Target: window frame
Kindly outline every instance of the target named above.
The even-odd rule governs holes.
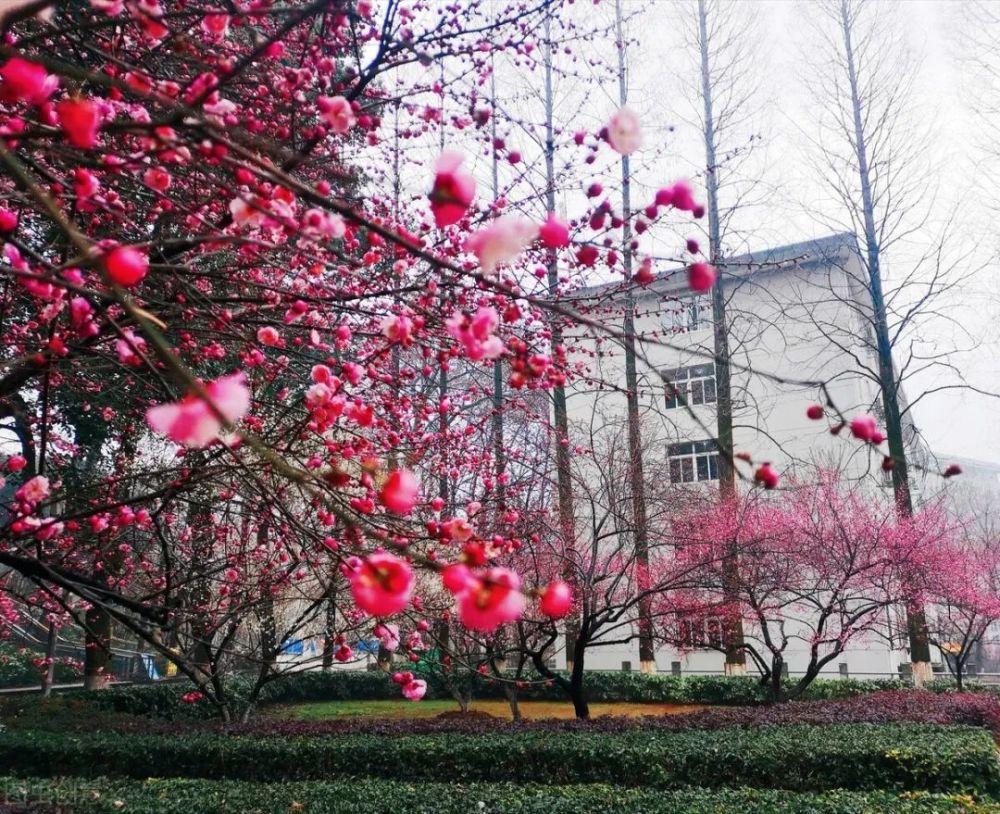
[[[671,443],[667,447],[667,459],[668,473],[671,485],[719,481],[719,451],[715,441],[708,439],[700,441]]]
[[[702,330],[710,330],[714,325],[714,316],[711,297],[705,293],[697,293],[671,299],[677,308],[662,309],[660,321],[663,328],[673,334],[686,333]],[[670,305],[672,301],[668,300],[663,304]]]
[[[670,383],[664,382],[665,409],[672,410],[681,407],[680,397],[682,396],[688,406],[699,406],[716,404],[718,400],[717,371],[714,362],[663,370],[663,375]]]

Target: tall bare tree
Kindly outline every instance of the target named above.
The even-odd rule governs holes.
[[[633,531],[636,560],[643,572],[648,569],[649,533],[643,467],[643,459],[636,350],[635,306],[634,287],[628,286],[624,306],[624,328],[623,347],[624,351],[629,452],[629,479],[633,516]],[[623,154],[621,158],[622,200],[622,241],[624,277],[631,282],[633,275],[632,265],[631,198],[631,170],[629,156]],[[640,670],[645,673],[656,673],[654,642],[650,619],[649,599],[644,599],[640,606],[639,620],[639,646]],[[628,102],[628,88],[625,38],[621,5],[621,0],[615,0],[615,32],[618,57],[617,72],[620,106],[625,107]],[[644,586],[639,584],[638,588],[642,593]]]
[[[893,18],[899,9],[860,0],[830,0],[816,29],[823,47],[810,47],[815,70],[810,90],[825,105],[819,135],[813,139],[825,186],[841,219],[836,223],[859,235],[859,273],[853,276],[854,291],[830,294],[850,303],[861,325],[817,325],[822,335],[856,361],[859,374],[875,382],[880,399],[872,406],[884,421],[888,451],[882,467],[890,473],[894,499],[901,515],[912,515],[914,506],[915,473],[932,465],[911,417],[912,406],[932,392],[965,385],[953,360],[954,350],[931,346],[916,329],[931,318],[948,318],[942,311],[943,298],[953,290],[956,258],[950,259],[944,239],[926,241],[936,226],[931,219],[934,189],[928,187],[928,163],[924,147],[927,135],[913,114],[912,83],[918,66]],[[914,681],[920,684],[932,675],[925,612],[913,601],[907,609],[907,631]],[[908,401],[902,389],[906,378],[936,369],[956,374],[957,382],[936,387]],[[910,244],[924,242],[925,248],[913,259]],[[893,261],[891,278],[886,278],[890,257]]]
[[[717,442],[719,449],[719,475],[720,497],[729,502],[736,496],[736,474],[733,464],[734,440],[733,399],[731,379],[730,322],[726,304],[732,288],[727,293],[724,243],[732,217],[744,200],[745,189],[732,184],[725,188],[723,177],[728,164],[738,163],[752,148],[756,135],[744,132],[757,86],[753,80],[754,38],[748,28],[753,22],[741,8],[709,0],[698,0],[694,24],[688,38],[698,59],[699,80],[694,89],[700,102],[700,128],[705,154],[704,182],[706,187],[708,255],[710,262],[721,271],[720,282],[712,289],[713,339],[716,385]],[[743,648],[742,622],[737,618],[727,624],[723,634],[726,655],[725,670],[730,676],[746,673],[746,655]],[[726,207],[719,203],[723,191],[731,199]],[[738,552],[734,550],[728,568],[733,571]]]

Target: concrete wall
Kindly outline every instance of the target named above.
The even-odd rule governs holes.
[[[804,476],[817,466],[837,469],[848,479],[880,500],[891,493],[880,468],[881,458],[856,442],[829,434],[827,422],[810,421],[805,414],[807,406],[822,400],[820,389],[808,381],[825,381],[834,404],[847,416],[870,412],[879,399],[875,381],[859,372],[859,363],[873,365],[860,342],[844,347],[844,337],[865,332],[863,294],[857,287],[861,264],[847,241],[819,261],[786,264],[778,268],[753,265],[732,268],[724,281],[732,350],[735,448],[750,453],[756,463],[770,461],[785,479],[799,472]],[[637,292],[636,333],[640,340],[639,393],[647,480],[668,481],[667,446],[672,443],[711,439],[715,434],[715,404],[692,406],[693,415],[681,408],[667,409],[664,383],[658,372],[712,361],[713,349],[711,321],[695,330],[677,332],[675,315],[682,310],[688,293],[681,273]],[[578,328],[566,343],[580,374],[568,395],[572,446],[596,447],[607,433],[623,433],[626,399],[623,349],[620,341]],[[824,675],[839,676],[842,663],[853,677],[894,675],[900,662],[908,662],[906,654],[875,637],[857,643],[825,669]],[[722,673],[723,655],[714,651],[677,652],[666,648],[657,653],[658,670],[669,672],[677,661],[683,674]],[[578,309],[608,326],[623,326],[623,296],[612,287],[586,292]],[[639,669],[638,646],[634,643],[591,649],[587,664],[591,669]],[[792,645],[787,655],[791,674],[804,669],[807,657],[804,648]],[[581,507],[578,534],[587,534],[586,509]],[[693,488],[716,489],[717,480]],[[737,485],[741,491],[752,487],[746,478]],[[740,474],[752,479],[752,469],[746,466]]]

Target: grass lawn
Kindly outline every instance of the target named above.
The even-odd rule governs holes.
[[[302,720],[323,720],[347,717],[367,717],[393,720],[434,717],[445,712],[456,712],[458,705],[452,700],[427,700],[412,702],[402,700],[339,701],[319,702],[282,706],[272,710],[271,715]],[[699,705],[683,705],[652,703],[591,703],[590,708],[592,717],[607,715],[635,717],[634,716],[672,714],[696,711],[707,707]],[[573,705],[567,702],[523,701],[519,704],[522,716],[527,719],[550,718],[574,718]],[[498,718],[510,719],[510,708],[506,701],[498,700],[473,701],[471,707],[473,711],[484,712]]]

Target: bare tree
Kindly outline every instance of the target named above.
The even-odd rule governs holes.
[[[833,0],[825,6],[824,20],[815,27],[823,46],[811,49],[815,71],[810,90],[826,107],[818,135],[813,139],[824,183],[844,225],[860,236],[860,273],[854,276],[851,292],[830,291],[830,296],[848,304],[858,317],[854,325],[816,324],[822,336],[856,361],[860,374],[876,383],[880,402],[870,406],[884,418],[887,449],[882,468],[891,473],[893,495],[900,514],[908,517],[914,510],[914,471],[931,467],[930,457],[920,441],[910,410],[929,393],[965,385],[953,360],[954,350],[933,346],[919,330],[931,319],[946,319],[941,301],[955,287],[953,272],[960,260],[951,256],[944,237],[932,242],[909,264],[907,241],[916,242],[932,230],[933,191],[927,188],[926,134],[911,115],[915,60],[893,23],[891,8],[855,0]],[[930,653],[924,612],[917,602],[908,603],[908,638],[914,679],[918,684],[931,677]],[[937,369],[955,374],[956,383],[941,385],[907,402],[902,385],[909,377]],[[888,276],[890,257],[895,262]]]
[[[699,80],[694,87],[700,106],[699,126],[704,145],[708,251],[709,262],[723,273],[720,282],[712,289],[713,344],[716,384],[717,443],[720,451],[719,464],[720,495],[725,502],[736,494],[736,473],[732,463],[734,449],[733,402],[731,379],[730,323],[726,308],[733,288],[727,293],[724,246],[734,213],[742,202],[744,190],[724,183],[727,165],[740,161],[752,146],[755,137],[751,135],[742,143],[732,143],[742,135],[756,93],[751,64],[755,55],[752,21],[739,8],[698,0],[694,26],[689,26],[688,39],[699,61]],[[746,657],[743,647],[742,621],[737,617],[728,619],[723,634],[726,656],[725,669],[727,674],[738,675],[746,672]],[[721,192],[731,199],[728,207],[720,203]],[[728,571],[736,569],[734,560],[738,553],[734,549]]]

